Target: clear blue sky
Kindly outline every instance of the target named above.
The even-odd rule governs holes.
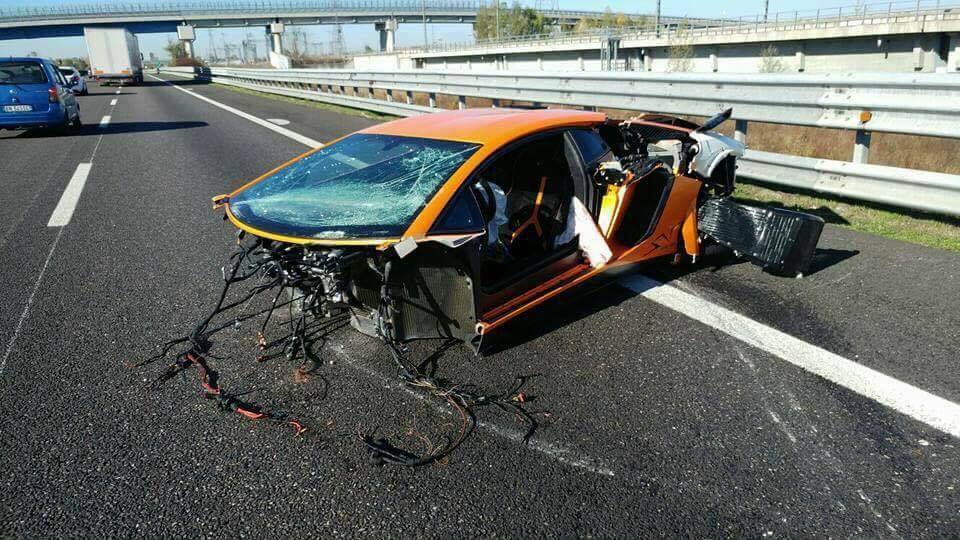
[[[763,0],[729,0],[725,2],[708,2],[689,0],[662,0],[663,14],[676,16],[727,17],[751,16],[763,11]],[[41,56],[56,57],[86,56],[86,47],[81,37],[66,38],[0,41],[0,56],[19,55],[36,52]],[[608,6],[614,10],[633,13],[654,13],[656,5],[654,0],[525,0],[524,4],[551,7],[556,3],[563,9],[601,10]],[[814,10],[818,8],[853,5],[858,0],[770,0],[770,11]],[[344,31],[347,50],[360,50],[366,45],[377,47],[378,36],[371,25],[345,25]],[[427,26],[429,41],[442,40],[447,42],[468,40],[471,36],[471,25],[443,24]],[[168,39],[175,39],[175,34],[144,34],[139,36],[142,51],[146,57],[152,52],[163,57],[162,48]],[[397,36],[399,46],[420,45],[423,41],[423,29],[419,24],[400,25]],[[19,6],[52,6],[88,2],[64,0],[0,0],[0,9]],[[212,36],[217,47],[222,47],[224,41],[237,45],[249,31],[239,29],[213,30]],[[332,38],[331,27],[327,26],[304,27],[307,32],[309,42],[328,45]],[[207,56],[210,41],[207,30],[198,30],[196,46],[198,54]],[[248,35],[262,44],[258,48],[261,54],[265,53],[266,41],[262,32],[251,28]],[[98,4],[108,4],[111,0],[97,0]]]

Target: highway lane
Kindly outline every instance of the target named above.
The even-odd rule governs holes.
[[[710,534],[781,533],[888,536],[934,535],[958,530],[956,440],[641,297],[615,280],[577,293],[516,324],[490,355],[477,359],[459,347],[441,353],[437,374],[492,390],[509,384],[515,375],[534,375],[528,387],[536,408],[551,411],[529,446],[517,442],[523,431],[513,418],[482,409],[482,426],[444,465],[411,471],[370,466],[352,435],[358,424],[411,445],[413,429],[436,441],[452,421],[433,404],[397,386],[383,347],[348,330],[335,332],[324,349],[326,381],[295,382],[290,364],[253,362],[249,327],[218,337],[224,386],[253,391],[254,398],[302,417],[312,429],[300,440],[279,426],[253,424],[217,411],[198,396],[193,372],[151,392],[142,386],[160,368],[130,369],[124,363],[148,357],[154,345],[189,328],[213,302],[233,232],[209,208],[209,199],[302,151],[303,145],[169,87],[152,85],[124,90],[110,122],[128,128],[103,138],[73,221],[65,227],[0,383],[0,439],[3,443],[3,530],[20,535],[131,533],[206,534],[534,534],[558,529],[569,535]],[[952,299],[949,286],[956,256],[828,228],[822,246],[837,251],[827,267],[799,282],[764,275],[745,264],[686,273],[662,269],[657,276],[784,331],[944,395],[956,390],[956,370],[948,370],[951,311],[933,316]],[[1,270],[5,283],[32,283],[55,235],[44,226],[76,164],[65,160],[17,229],[18,249],[4,247]],[[191,89],[260,117],[290,119],[289,127],[317,140],[328,140],[370,121],[243,95],[212,86],[191,85]],[[23,294],[4,295],[3,313],[23,307]],[[34,161],[43,160],[39,145],[18,147]],[[426,357],[437,344],[421,343],[412,352]],[[43,176],[16,180],[41,186]],[[34,195],[22,188],[19,207]]]

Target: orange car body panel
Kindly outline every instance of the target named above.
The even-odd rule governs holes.
[[[598,127],[608,121],[604,113],[557,109],[525,110],[491,108],[446,112],[407,118],[373,126],[358,133],[414,137],[475,143],[480,147],[443,185],[417,216],[402,236],[422,240],[429,238],[428,232],[441,213],[461,187],[488,159],[508,144],[540,132],[573,127]],[[598,223],[601,231],[608,240],[613,255],[606,265],[595,268],[585,264],[575,266],[487,311],[477,324],[477,332],[481,335],[606,270],[676,253],[682,236],[685,251],[694,256],[698,251],[696,228],[696,203],[701,184],[698,180],[677,173],[667,201],[654,231],[640,243],[630,246],[619,245],[611,239],[634,192],[628,187],[609,187],[603,198]],[[235,218],[227,201],[224,205],[227,216],[234,225],[257,236],[292,243],[319,245],[367,245],[385,248],[402,238],[374,238],[327,240],[289,237],[255,229]],[[314,149],[277,167],[230,193],[231,197],[237,193],[318,150]],[[687,133],[687,128],[644,120],[641,116],[636,122]]]

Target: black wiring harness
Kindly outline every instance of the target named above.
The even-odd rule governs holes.
[[[353,308],[347,300],[342,278],[345,267],[363,261],[381,277],[380,297],[376,312],[377,335],[385,344],[397,368],[400,380],[405,385],[425,392],[447,405],[460,422],[454,433],[437,446],[418,434],[425,448],[420,454],[397,447],[387,439],[357,428],[355,435],[366,449],[372,463],[417,466],[440,463],[466,439],[476,426],[475,408],[489,406],[513,414],[517,420],[526,424],[525,443],[533,435],[538,425],[535,414],[527,411],[525,405],[533,399],[521,391],[528,379],[519,376],[506,392],[482,395],[474,385],[452,383],[426,375],[407,358],[407,349],[397,334],[395,320],[401,307],[400,288],[393,280],[393,269],[399,259],[392,250],[374,251],[309,250],[302,247],[257,238],[245,242],[242,231],[237,237],[237,249],[222,269],[223,285],[214,309],[187,335],[165,342],[156,355],[136,365],[142,366],[163,360],[173,353],[173,360],[151,384],[155,387],[192,368],[197,370],[203,395],[222,410],[238,414],[250,420],[263,420],[291,426],[297,436],[307,430],[302,423],[286,414],[244,400],[220,387],[220,374],[210,367],[209,361],[223,359],[212,354],[214,335],[228,328],[239,329],[244,322],[263,316],[255,341],[255,359],[260,362],[281,356],[297,364],[295,378],[309,378],[323,364],[318,352],[330,332],[344,325]],[[267,341],[267,326],[277,311],[285,308],[290,312],[283,336]],[[273,291],[272,299],[268,308],[245,312],[253,298]],[[229,301],[230,291],[242,284],[249,285],[239,298]],[[284,291],[289,291],[289,298],[283,299]]]

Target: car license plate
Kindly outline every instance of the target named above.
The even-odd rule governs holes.
[[[6,105],[2,107],[4,112],[27,112],[32,111],[32,105]]]

